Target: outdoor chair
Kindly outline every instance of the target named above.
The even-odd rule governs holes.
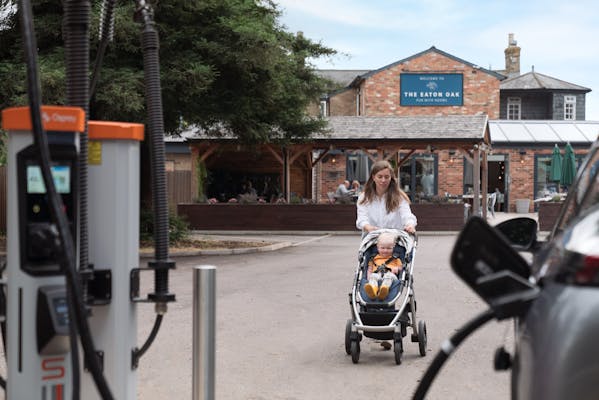
[[[487,207],[488,210],[494,218],[495,216],[495,206],[497,199],[497,192],[494,192],[488,196]]]

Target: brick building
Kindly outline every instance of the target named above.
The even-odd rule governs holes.
[[[585,122],[585,95],[590,89],[532,71],[520,75],[520,49],[511,33],[505,53],[506,64],[504,70],[490,71],[432,47],[427,50],[376,70],[366,72],[358,71],[356,76],[345,88],[321,98],[321,110],[328,116],[395,116],[488,115],[490,122],[491,147],[486,155],[488,184],[487,192],[499,191],[497,208],[504,211],[516,209],[516,200],[528,199],[531,211],[536,197],[560,188],[554,183],[549,181],[547,171],[552,150],[556,144],[561,148],[571,142],[580,161],[599,132],[599,122]],[[413,201],[427,201],[430,196],[463,195],[473,191],[473,165],[458,148],[415,153],[399,169],[402,188],[409,193]],[[463,92],[462,100],[436,105],[434,101],[417,103],[406,97],[403,81],[408,79],[445,76],[458,76]],[[351,154],[345,158],[337,156],[335,170],[339,170],[338,162],[347,162],[347,178],[365,180],[364,172],[355,175],[353,165],[357,162],[350,160],[366,156]],[[433,189],[425,190],[420,182],[427,172],[433,172]],[[330,191],[335,184],[323,179],[321,192]],[[321,71],[324,76],[335,78],[334,70]],[[348,72],[344,70],[343,77],[347,80]],[[322,172],[327,173],[325,163]]]
[[[231,138],[208,138],[192,132],[188,141],[191,150],[192,174],[196,173],[198,163],[203,163],[212,175],[203,184],[206,195],[225,201],[236,194],[243,181],[251,181],[260,196],[270,200],[274,194],[298,201],[329,202],[328,195],[345,179],[365,182],[371,164],[375,159],[386,158],[395,163],[402,187],[414,202],[427,202],[442,198],[456,198],[473,193],[499,191],[498,209],[514,211],[517,200],[529,199],[531,211],[534,199],[541,193],[555,189],[546,174],[549,157],[555,144],[562,148],[568,142],[573,145],[578,156],[582,157],[599,131],[599,122],[585,121],[585,96],[589,89],[535,72],[520,74],[520,49],[511,33],[505,53],[505,69],[497,71],[486,69],[433,47],[375,70],[321,70],[316,72],[338,84],[339,89],[325,95],[311,110],[329,119],[330,131],[326,137],[317,137],[310,143],[283,148],[267,145],[242,150]],[[195,194],[199,180],[196,175],[191,181]]]

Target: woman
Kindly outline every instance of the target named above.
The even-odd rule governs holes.
[[[351,184],[351,188],[350,190],[353,194],[357,196],[358,195],[362,192],[362,190],[360,182],[356,180],[353,180]]]
[[[357,214],[356,227],[366,233],[383,228],[404,230],[409,233],[415,233],[415,229],[417,222],[415,215],[411,211],[408,196],[400,189],[393,171],[391,164],[387,161],[382,160],[374,163],[371,170],[369,178],[364,187],[363,191],[358,198],[357,205]]]

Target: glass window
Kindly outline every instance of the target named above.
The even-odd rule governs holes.
[[[438,167],[436,155],[432,154],[418,154],[412,156],[410,160],[402,165],[400,169],[400,183],[401,187],[410,197],[412,201],[416,202],[427,201],[437,194],[437,172]]]
[[[558,193],[558,182],[551,181],[549,178],[549,174],[551,162],[551,154],[545,155],[538,155],[536,158],[536,170],[534,186],[534,199],[540,198],[554,194]]]
[[[321,117],[325,117],[328,116],[327,103],[327,101],[325,100],[321,100],[320,103],[320,115]]]
[[[351,181],[356,180],[363,184],[368,180],[370,169],[372,162],[366,153],[361,150],[359,150],[352,153],[348,153],[347,160],[347,180]]]
[[[563,229],[574,216],[578,215],[585,210],[599,203],[599,147],[596,145],[591,149],[589,158],[580,166],[581,170],[578,180],[572,187],[573,191],[570,192],[567,198],[566,203],[563,207],[565,211],[562,216],[556,227],[558,231]]]
[[[564,120],[575,120],[576,112],[576,97],[574,96],[565,96],[564,99]]]
[[[507,108],[507,119],[510,120],[520,120],[521,118],[521,98],[519,97],[508,97]]]

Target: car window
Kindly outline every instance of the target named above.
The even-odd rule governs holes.
[[[599,147],[597,142],[589,152],[589,154],[581,166],[576,180],[571,188],[561,213],[560,217],[553,230],[552,236],[564,229],[571,219],[599,202]]]

